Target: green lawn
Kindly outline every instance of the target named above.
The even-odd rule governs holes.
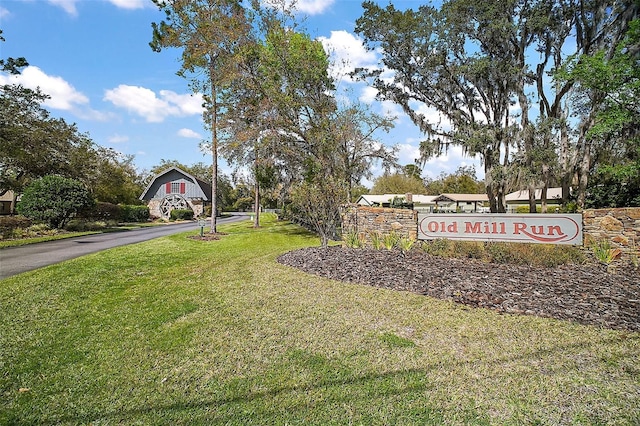
[[[299,228],[265,218],[262,229],[252,230],[248,221],[219,227],[227,235],[215,242],[194,241],[181,234],[95,254],[0,281],[0,424],[84,424],[107,425],[134,424],[365,424],[489,424],[510,425],[533,424],[640,424],[640,333],[605,330],[550,319],[505,315],[411,294],[322,279],[278,264],[275,257],[286,251],[319,243]]]

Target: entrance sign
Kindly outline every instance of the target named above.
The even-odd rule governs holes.
[[[418,214],[418,239],[426,240],[444,238],[455,240],[466,240],[508,242],[537,243],[583,245],[582,226],[582,214]]]

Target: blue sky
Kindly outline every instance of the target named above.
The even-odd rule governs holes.
[[[180,68],[178,50],[152,51],[148,44],[151,39],[151,23],[161,21],[162,15],[150,0],[0,0],[0,25],[6,42],[0,44],[0,58],[25,56],[30,65],[18,78],[0,74],[0,84],[19,82],[27,87],[39,87],[52,98],[45,105],[53,115],[77,124],[80,131],[88,133],[97,144],[134,156],[138,170],[148,169],[160,163],[161,159],[176,160],[188,165],[198,162],[211,163],[210,154],[200,151],[199,142],[208,136],[202,124],[200,98],[192,95],[185,80],[174,73]],[[360,40],[354,32],[355,20],[362,15],[361,0],[298,0],[300,16],[307,16],[303,26],[312,37],[320,39],[337,62],[348,66],[332,70],[340,79],[339,90],[348,92],[370,106],[373,113],[397,115],[396,126],[389,134],[382,133],[377,136],[385,145],[397,145],[401,164],[413,163],[418,154],[420,132],[395,105],[375,101],[375,91],[364,84],[350,81],[344,74],[354,67],[376,64],[377,54],[365,51]],[[462,156],[460,149],[454,148],[445,156],[430,161],[423,167],[425,177],[437,177],[441,172],[452,173],[461,165],[475,165],[478,177],[484,178],[479,160]],[[394,1],[396,8],[418,7],[421,1]],[[232,169],[221,160],[221,171],[228,174]]]

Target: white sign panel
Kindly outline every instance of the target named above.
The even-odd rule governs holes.
[[[583,245],[582,228],[582,214],[418,214],[418,238],[426,240],[444,238],[458,240],[467,240],[513,242],[559,244]]]

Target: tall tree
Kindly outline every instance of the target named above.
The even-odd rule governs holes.
[[[171,47],[182,49],[182,65],[177,74],[189,79],[192,90],[203,95],[205,111],[202,117],[212,133],[210,147],[213,159],[212,174],[212,204],[211,233],[217,233],[216,215],[217,211],[217,177],[218,171],[219,117],[229,106],[220,101],[232,82],[237,76],[237,67],[238,53],[248,41],[252,33],[252,29],[248,12],[239,0],[153,0],[160,10],[164,11],[166,19],[158,23],[153,23],[153,39],[150,45],[154,51],[159,52],[164,48]]]
[[[593,147],[593,161],[589,168],[590,181],[585,199],[586,205],[594,207],[620,207],[640,204],[640,129],[638,125],[640,121],[640,19],[629,21],[628,29],[624,37],[614,46],[608,46],[601,48],[593,54],[584,54],[571,57],[564,65],[558,75],[560,81],[573,83],[574,87],[572,100],[577,110],[592,116],[593,124],[584,136],[585,144]]]
[[[364,15],[357,20],[356,31],[363,35],[369,49],[383,48],[382,67],[375,70],[359,70],[359,76],[370,79],[382,98],[398,103],[414,122],[428,137],[421,145],[423,159],[438,155],[451,144],[460,144],[469,155],[480,155],[485,168],[486,187],[493,212],[505,212],[506,178],[504,170],[509,158],[509,148],[516,128],[509,112],[516,76],[513,72],[511,60],[513,56],[504,42],[502,31],[510,26],[511,13],[505,2],[495,1],[485,7],[483,3],[459,0],[447,2],[439,9],[424,5],[417,10],[399,11],[391,4],[384,9],[369,1],[363,3]],[[417,105],[435,108],[451,126],[427,121]],[[393,79],[389,79],[381,73],[385,68],[394,71]]]
[[[575,88],[575,79],[549,81],[548,76],[561,67],[568,53],[591,55],[599,49],[606,49],[608,55],[622,37],[631,19],[637,15],[638,2],[625,1],[579,0],[492,0],[481,2],[466,0],[447,0],[439,10],[425,5],[416,10],[398,11],[392,5],[384,9],[365,1],[365,15],[357,21],[357,31],[363,34],[369,47],[383,49],[382,67],[377,70],[360,70],[361,77],[371,78],[382,97],[397,102],[428,137],[421,147],[424,157],[438,154],[450,144],[460,144],[468,154],[479,154],[485,166],[486,185],[492,211],[503,211],[505,190],[510,184],[532,189],[542,187],[544,191],[557,172],[568,197],[569,185],[574,179],[580,182],[577,188],[579,204],[583,200],[590,169],[601,146],[587,136],[604,99],[601,93],[590,91],[588,108],[581,110],[569,102]],[[421,110],[425,106],[435,108],[449,126],[427,121]],[[385,68],[395,72],[392,81],[381,74]],[[515,147],[518,155],[511,156]],[[579,114],[580,120],[572,119]]]
[[[127,204],[132,205],[140,203],[139,196],[143,192],[144,188],[141,175],[137,172],[132,155],[124,155],[112,149],[97,147],[96,152],[95,166],[88,178],[88,187],[94,197],[99,201],[115,204]]]
[[[95,145],[88,135],[80,132],[75,124],[69,124],[64,120],[51,117],[49,112],[40,105],[49,97],[39,90],[31,90],[18,85],[5,85],[0,88],[0,141],[2,145],[3,154],[0,158],[0,193],[4,194],[11,189],[18,196],[31,181],[49,174],[55,174],[83,181],[87,186],[93,173],[95,163],[98,153]]]
[[[370,192],[372,194],[404,194],[408,193],[417,194],[426,194],[426,187],[422,180],[415,179],[415,177],[400,173],[391,174],[386,173],[376,179]]]
[[[456,193],[477,194],[485,192],[484,183],[480,182],[476,179],[476,172],[474,166],[462,167],[457,168],[456,172],[449,174],[442,172],[437,179],[430,179],[425,182],[427,189],[427,194],[436,195],[443,193]]]

